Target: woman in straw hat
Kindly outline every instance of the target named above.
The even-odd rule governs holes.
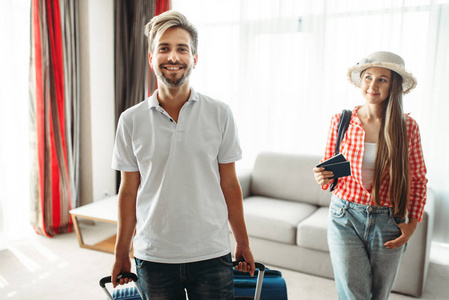
[[[349,80],[360,89],[365,100],[364,104],[353,109],[348,128],[340,147],[340,151],[351,164],[351,175],[340,178],[334,189],[330,209],[330,219],[328,227],[328,241],[339,299],[387,299],[392,288],[397,271],[408,241],[422,218],[426,197],[427,184],[425,163],[423,158],[419,128],[415,120],[403,113],[402,95],[411,91],[416,85],[416,80],[413,75],[405,70],[403,59],[397,55],[389,52],[375,52],[365,58],[348,70]],[[336,114],[332,119],[323,161],[332,157],[335,151],[338,124],[341,114]],[[321,168],[314,168],[315,180],[324,189],[328,189],[334,180],[332,172]]]

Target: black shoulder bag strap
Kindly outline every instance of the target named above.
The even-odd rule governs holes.
[[[340,153],[340,144],[344,137],[350,122],[352,114],[352,110],[343,110],[339,120],[339,122],[337,130],[337,134],[336,147],[335,151],[334,156]],[[335,178],[330,187],[330,192],[332,192],[335,188],[338,183],[338,178]]]

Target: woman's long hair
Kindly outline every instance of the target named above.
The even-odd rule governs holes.
[[[409,170],[408,147],[406,120],[403,112],[402,93],[402,77],[395,72],[391,71],[390,97],[386,100],[384,114],[379,132],[373,184],[373,189],[372,193],[376,204],[380,206],[380,197],[379,199],[380,190],[386,188],[381,186],[384,175],[388,172],[390,178],[389,181],[388,192],[390,200],[394,208],[394,216],[404,218],[407,210],[409,191]]]

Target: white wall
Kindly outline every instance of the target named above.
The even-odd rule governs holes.
[[[114,9],[112,0],[81,0],[79,4],[80,14],[80,31],[81,113],[80,170],[80,201],[81,205],[102,199],[107,195],[115,194],[115,171],[111,169],[111,159],[115,133],[114,108],[114,26],[113,21]]]

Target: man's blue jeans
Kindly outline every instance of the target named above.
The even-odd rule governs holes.
[[[223,300],[230,300],[234,299],[232,258],[230,254],[221,257],[203,261],[181,264],[173,264],[157,263],[145,261],[135,258],[137,274],[139,278],[138,283],[143,293],[143,299],[160,300],[171,300],[186,299],[186,290],[188,295],[189,300],[208,300],[212,299]]]
[[[406,245],[393,249],[388,249],[383,245],[387,242],[400,236],[401,232],[397,224],[404,221],[393,216],[393,209],[386,207],[366,206],[343,200],[333,196],[330,207],[328,230],[328,242],[339,299],[353,300],[368,299],[387,299],[391,291],[402,256],[406,249]]]

